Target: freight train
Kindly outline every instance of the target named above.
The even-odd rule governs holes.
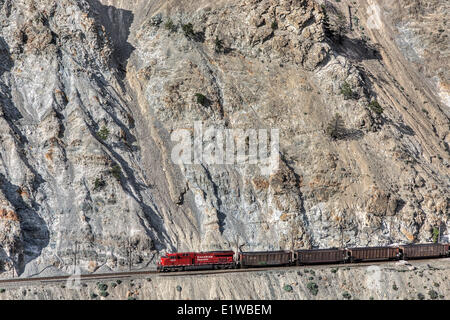
[[[266,267],[296,266],[323,264],[337,264],[395,260],[437,258],[450,257],[450,244],[436,243],[430,244],[415,244],[385,247],[366,247],[344,248],[280,251],[241,252],[236,254],[232,251],[224,251],[176,253],[172,253],[162,257],[157,267],[159,272],[212,269],[228,269]]]

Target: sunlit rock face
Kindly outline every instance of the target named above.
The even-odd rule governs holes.
[[[449,115],[443,92],[448,81],[448,66],[427,58],[427,49],[447,56],[449,48],[442,43],[449,31],[427,37],[425,19],[432,16],[441,24],[446,2],[403,1],[407,11],[379,0],[361,4],[306,0],[150,1],[0,0],[0,268],[1,276],[47,274],[71,271],[75,263],[85,271],[118,270],[133,267],[152,266],[162,252],[228,249],[256,250],[369,245],[432,241],[433,231],[441,226],[441,238],[446,239],[449,222]],[[174,134],[183,129],[193,133],[196,122],[206,131],[212,127],[228,134],[231,142],[239,140],[246,131],[279,132],[279,160],[275,170],[263,170],[261,163],[212,163],[205,161],[178,164],[173,161]],[[343,136],[332,140],[328,128],[337,113],[343,120]],[[425,43],[422,54],[415,51],[419,42]],[[373,28],[374,11],[379,15]]]

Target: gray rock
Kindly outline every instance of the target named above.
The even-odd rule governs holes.
[[[425,89],[414,91],[414,85],[428,80],[404,72],[411,66],[397,51],[395,42],[374,32],[369,42],[359,42],[363,35],[354,31],[341,46],[325,37],[323,8],[313,0],[290,1],[148,1],[0,0],[0,179],[0,258],[5,278],[13,272],[26,276],[46,270],[72,271],[75,263],[86,271],[128,269],[130,259],[134,268],[154,265],[159,255],[167,251],[234,249],[236,242],[245,250],[286,249],[293,243],[298,248],[388,244],[395,242],[430,241],[432,229],[439,223],[448,225],[449,176],[448,171],[448,120],[439,97]],[[266,177],[256,165],[173,164],[171,133],[178,129],[193,128],[195,120],[220,129],[280,129],[280,170]],[[324,133],[335,112],[342,115],[347,136],[335,142]],[[385,47],[383,64],[371,53],[371,41]],[[355,93],[355,99],[345,99],[339,90],[346,81]],[[367,105],[375,97],[385,110],[380,116]],[[191,23],[195,37],[186,37],[180,25]],[[433,117],[425,117],[420,105],[427,96],[429,112]],[[168,19],[180,27],[175,33],[165,28]],[[222,40],[223,50],[216,51],[216,39]],[[195,94],[205,95],[205,103],[198,103]],[[364,3],[358,11],[364,24]],[[399,89],[400,80],[406,89],[406,94]],[[403,67],[391,61],[406,63]]]

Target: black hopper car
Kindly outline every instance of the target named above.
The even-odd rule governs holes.
[[[416,244],[385,247],[365,247],[343,248],[322,249],[283,251],[253,252],[241,252],[239,255],[239,260],[236,267],[247,268],[266,266],[312,265],[327,264],[356,263],[360,262],[393,261],[407,259],[441,258],[450,257],[450,244],[434,243],[431,244]]]

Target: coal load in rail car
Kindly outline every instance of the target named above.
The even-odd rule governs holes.
[[[245,268],[246,267],[276,266],[290,265],[292,262],[292,253],[289,251],[274,251],[270,252],[243,252],[239,254],[239,259],[241,267]]]
[[[393,247],[362,247],[360,248],[351,248],[347,249],[349,256],[351,262],[375,261],[392,260],[398,259],[399,255],[399,248]]]
[[[347,255],[345,249],[317,249],[313,250],[297,250],[297,265],[315,264],[338,263],[342,263],[346,261],[346,257]]]
[[[424,258],[443,257],[447,255],[448,253],[447,245],[443,244],[435,243],[437,244],[431,243],[433,244],[424,244],[408,245],[404,245],[400,246],[400,251],[401,249],[403,259],[417,259]]]

